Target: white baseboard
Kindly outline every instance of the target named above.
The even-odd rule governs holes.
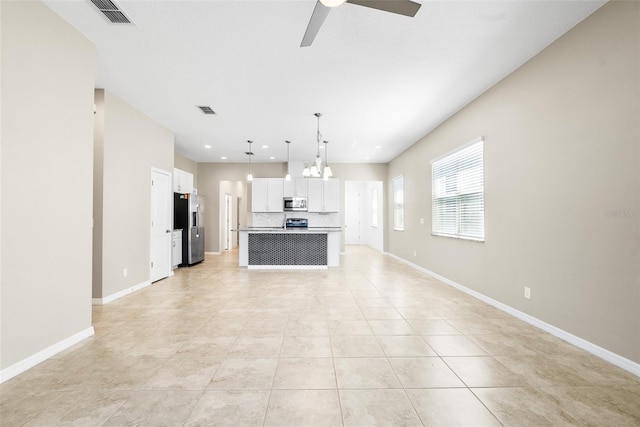
[[[478,299],[515,317],[543,330],[576,346],[598,357],[635,375],[640,377],[640,364],[610,351],[579,337],[557,327],[491,298],[420,266],[388,252],[385,252],[385,254],[398,260],[441,281],[442,282]]]
[[[326,265],[266,265],[249,265],[246,269],[255,270],[327,270],[329,267]]]
[[[219,255],[222,253],[220,252],[205,252],[205,255]]]
[[[92,298],[92,305],[105,305],[115,300],[144,288],[151,285],[152,281],[146,281],[144,282],[129,288],[123,290],[102,298]]]
[[[66,349],[95,334],[93,326],[88,328],[42,350],[37,353],[22,360],[0,371],[0,384],[14,377]]]

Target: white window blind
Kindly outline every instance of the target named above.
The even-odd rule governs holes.
[[[479,139],[467,145],[432,162],[432,234],[484,241],[484,185],[483,152],[483,139]]]
[[[394,230],[404,230],[404,205],[403,176],[401,175],[393,178],[393,201],[394,223]]]

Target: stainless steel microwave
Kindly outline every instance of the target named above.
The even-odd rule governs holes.
[[[283,211],[307,211],[307,198],[295,197],[285,197],[283,200]]]

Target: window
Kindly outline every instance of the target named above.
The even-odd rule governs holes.
[[[401,175],[393,178],[393,203],[394,225],[394,230],[404,230],[404,205],[403,182],[403,176]]]
[[[372,188],[371,201],[371,226],[374,227],[378,227],[378,191],[377,187]]]
[[[483,139],[481,138],[467,145],[432,162],[432,234],[437,235],[484,241],[484,200],[483,155]]]

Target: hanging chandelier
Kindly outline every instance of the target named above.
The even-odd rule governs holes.
[[[312,177],[316,178],[323,177],[327,179],[332,176],[331,168],[327,166],[326,159],[324,165],[323,164],[322,159],[320,155],[320,145],[322,138],[320,131],[320,117],[323,115],[320,113],[315,113],[314,115],[317,119],[317,132],[316,137],[317,149],[317,153],[315,159],[309,164],[304,163],[303,177]],[[326,145],[329,141],[325,141],[325,160],[326,158]]]
[[[251,148],[251,144],[254,142],[250,140],[247,141],[248,145],[248,150],[245,154],[249,156],[249,172],[247,176],[247,181],[251,181],[253,180],[252,169],[252,157],[253,153]]]

